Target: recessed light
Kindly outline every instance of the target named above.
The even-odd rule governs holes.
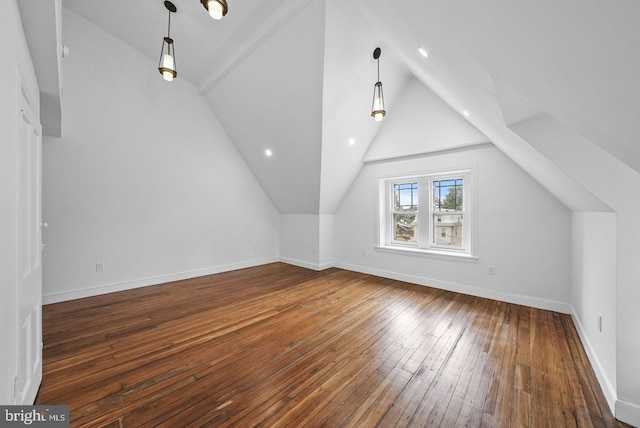
[[[265,154],[267,157],[271,157],[273,154],[272,150],[268,149],[265,150]]]
[[[418,51],[424,58],[428,58],[429,56],[428,52],[423,48],[419,46]]]
[[[353,146],[353,144],[354,146],[356,142],[355,138],[351,138],[350,140],[349,138],[349,145]]]
[[[470,114],[469,113],[467,110],[463,110],[462,113],[465,117],[469,117]]]

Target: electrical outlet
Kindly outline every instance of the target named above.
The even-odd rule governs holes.
[[[104,262],[97,262],[96,265],[96,271],[99,272],[104,271]]]
[[[366,250],[362,250],[362,257],[366,257],[367,255],[367,254]]]
[[[488,274],[491,275],[495,275],[495,266],[493,265],[489,265],[488,268]]]

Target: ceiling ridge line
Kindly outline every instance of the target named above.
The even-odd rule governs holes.
[[[304,8],[306,5],[315,0],[287,0],[258,27],[223,64],[214,69],[206,80],[198,86],[198,94],[204,95],[214,88],[219,82],[224,77],[234,69],[249,55],[254,51],[276,31],[280,28],[281,24],[289,20]]]

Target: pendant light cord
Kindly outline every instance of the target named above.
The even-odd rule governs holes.
[[[171,16],[171,12],[169,9],[168,29],[168,33],[167,37],[170,38],[170,26]]]

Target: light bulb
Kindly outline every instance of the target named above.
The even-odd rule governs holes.
[[[209,0],[207,3],[207,7],[210,17],[214,19],[219,20],[223,17],[223,6],[219,1],[215,0]]]
[[[382,120],[384,116],[385,115],[380,112],[374,114],[374,120],[377,121],[382,121]]]

